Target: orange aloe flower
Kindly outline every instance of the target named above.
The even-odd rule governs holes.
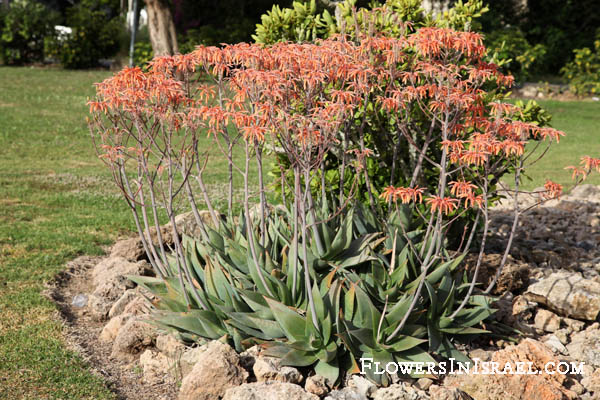
[[[477,189],[477,186],[469,182],[463,180],[461,181],[453,181],[449,183],[451,190],[450,189],[451,194],[459,198],[463,198],[471,196],[473,193],[473,189]]]
[[[389,186],[384,189],[380,197],[385,199],[386,203],[390,201],[390,199],[395,202],[399,200],[404,204],[411,202],[422,202],[422,194],[425,188],[419,188],[417,187],[413,188],[397,187]]]
[[[568,166],[563,169],[568,170],[572,170],[572,179],[574,180],[579,177],[582,177],[582,180],[586,180],[588,172],[584,169],[573,166]]]
[[[542,196],[546,199],[559,199],[562,193],[563,186],[559,184],[548,180],[547,180],[544,186],[546,190],[543,194]]]
[[[432,213],[437,211],[443,214],[447,215],[456,209],[458,204],[458,200],[447,197],[443,198],[439,196],[432,196],[426,199],[426,203],[430,206]]]
[[[596,169],[599,173],[600,171],[600,159],[589,157],[591,156],[585,156],[581,158],[581,165],[583,165],[586,170],[591,171],[592,169]]]

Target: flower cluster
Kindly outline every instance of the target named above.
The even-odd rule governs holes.
[[[439,145],[449,163],[456,165],[457,174],[453,174],[448,189],[418,188],[414,181],[404,187],[396,187],[393,182],[379,194],[387,202],[420,202],[424,193],[432,191],[426,202],[433,212],[451,213],[462,202],[464,207],[480,207],[483,201],[481,183],[465,180],[468,171],[489,170],[501,159],[517,159],[525,154],[528,143],[533,140],[559,141],[563,133],[554,129],[521,122],[512,117],[520,111],[513,105],[496,101],[485,104],[483,85],[491,81],[503,86],[512,84],[512,77],[502,75],[494,65],[483,62],[485,51],[480,34],[438,28],[424,28],[404,38],[372,36],[353,42],[339,36],[312,44],[279,43],[269,47],[243,43],[220,48],[200,46],[191,54],[159,57],[152,62],[147,73],[138,68],[127,68],[97,86],[97,99],[88,103],[93,115],[107,115],[114,120],[128,114],[130,122],[120,124],[120,128],[103,130],[102,148],[106,159],[115,161],[124,157],[140,158],[157,142],[156,135],[165,125],[174,131],[206,132],[218,141],[224,136],[230,144],[240,137],[252,148],[269,144],[282,148],[297,168],[316,167],[330,148],[348,139],[348,121],[358,109],[373,101],[387,113],[397,115],[398,133],[410,143],[409,124],[401,119],[416,108],[433,120],[432,130],[440,132]],[[580,167],[571,167],[574,177],[585,177],[591,169],[600,169],[598,160],[587,157]],[[358,146],[345,152],[355,157],[361,173],[371,150]],[[123,131],[137,130],[136,151],[129,151]],[[229,138],[232,126],[238,134]],[[188,150],[184,145],[179,157]],[[403,63],[411,68],[398,68]]]

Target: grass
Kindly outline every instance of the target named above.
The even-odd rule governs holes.
[[[90,140],[85,120],[87,113],[86,98],[94,93],[92,84],[110,75],[106,71],[67,71],[52,69],[0,68],[0,399],[110,399],[114,397],[101,380],[90,373],[82,359],[65,347],[61,325],[55,317],[56,307],[40,295],[46,282],[62,269],[66,262],[81,254],[95,255],[103,253],[103,247],[114,242],[118,237],[131,234],[134,228],[129,212],[112,185],[108,172],[97,159]],[[564,102],[540,101],[554,115],[553,126],[567,132],[567,137],[547,155],[542,162],[530,169],[529,174],[534,180],[528,186],[540,186],[547,177],[566,184],[570,175],[562,167],[576,162],[583,153],[599,154],[600,104],[591,102]],[[223,193],[224,161],[217,158],[206,173],[206,181],[216,193]],[[216,149],[205,146],[213,156]],[[597,177],[591,183],[600,183]]]
[[[552,127],[564,131],[566,136],[560,139],[560,143],[552,145],[549,151],[540,161],[526,169],[531,181],[524,180],[526,189],[532,189],[543,185],[547,178],[563,185],[566,189],[572,182],[570,172],[563,168],[569,165],[578,165],[582,156],[587,155],[594,157],[600,157],[600,102],[588,101],[574,101],[564,102],[549,100],[537,101],[543,107],[548,110],[553,117],[551,123]],[[591,175],[584,183],[600,185],[600,173]]]
[[[46,281],[63,268],[66,262],[81,254],[103,254],[102,246],[112,243],[120,235],[128,234],[133,227],[124,204],[114,191],[106,191],[110,178],[95,157],[86,128],[86,98],[93,94],[92,83],[105,78],[108,74],[102,71],[71,72],[50,69],[0,68],[0,399],[113,399],[113,395],[99,378],[92,375],[79,357],[65,347],[61,325],[54,316],[55,306],[40,295]]]

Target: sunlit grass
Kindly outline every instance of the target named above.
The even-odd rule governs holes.
[[[561,184],[566,188],[572,183],[570,172],[563,168],[570,165],[578,165],[582,156],[587,155],[594,157],[600,157],[600,102],[586,101],[570,102],[543,100],[537,102],[543,107],[548,110],[553,117],[551,123],[553,127],[562,131],[566,134],[558,144],[553,144],[550,149],[540,161],[526,169],[527,173],[531,180],[524,180],[525,188],[532,189],[543,185],[547,178]],[[600,185],[600,174],[595,173],[590,176],[585,183]],[[543,150],[541,145],[537,155]],[[531,157],[532,160],[538,157]]]

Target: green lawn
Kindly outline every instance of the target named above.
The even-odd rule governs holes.
[[[22,68],[0,68],[0,399],[105,399],[114,397],[104,386],[102,381],[91,374],[79,357],[65,348],[60,324],[53,315],[56,307],[40,295],[44,283],[60,270],[68,260],[83,254],[102,254],[101,246],[110,244],[120,235],[130,232],[133,227],[124,204],[115,194],[104,190],[110,179],[94,155],[85,122],[87,97],[93,95],[92,83],[104,79],[109,73],[96,71],[84,72]]]
[[[546,100],[538,102],[541,106],[548,110],[553,117],[551,123],[552,127],[564,131],[566,136],[560,140],[559,144],[552,145],[548,153],[538,162],[526,170],[527,174],[532,178],[532,182],[525,181],[525,187],[529,189],[543,185],[546,179],[550,179],[567,187],[572,181],[570,172],[563,169],[569,165],[578,165],[582,156],[587,155],[594,157],[600,157],[600,102],[587,101],[573,102],[565,102]],[[600,184],[600,174],[594,173],[584,183]]]
[[[111,183],[108,172],[97,158],[91,144],[85,120],[87,114],[86,99],[94,93],[92,84],[109,76],[109,72],[95,71],[76,72],[50,69],[12,68],[0,68],[0,399],[104,399],[113,397],[100,380],[89,373],[82,361],[65,347],[60,324],[54,316],[55,307],[40,295],[46,281],[63,268],[66,262],[81,254],[102,254],[102,246],[113,243],[117,237],[131,234],[134,227],[128,210]],[[548,177],[563,183],[568,182],[568,173],[562,169],[564,165],[577,163],[580,156],[586,154],[600,154],[600,103],[584,102],[564,103],[545,101],[541,104],[554,115],[553,126],[567,132],[567,137],[539,164],[529,172],[535,181],[529,187],[539,186]],[[224,192],[222,183],[226,175],[223,160],[215,159],[207,172],[206,181],[216,193]],[[596,177],[592,182],[600,183]]]

